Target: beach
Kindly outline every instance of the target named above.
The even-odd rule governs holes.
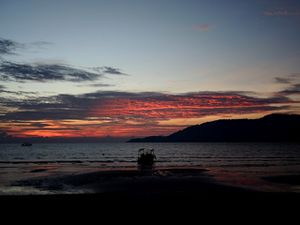
[[[143,171],[135,169],[102,171],[78,174],[74,175],[54,176],[40,177],[17,181],[11,184],[12,186],[25,187],[33,187],[43,191],[43,190],[52,192],[48,194],[68,194],[77,193],[111,194],[115,193],[135,196],[168,194],[172,193],[199,192],[248,192],[251,190],[231,186],[219,183],[206,173],[206,170],[194,168],[166,168],[164,169]]]
[[[12,206],[13,211],[17,209],[22,211],[30,206],[31,209],[44,212],[40,206],[53,210],[52,206],[54,206],[56,211],[74,210],[80,213],[84,210],[88,210],[97,211],[101,209],[122,211],[127,209],[132,206],[138,210],[145,213],[145,210],[155,206],[156,210],[204,210],[210,212],[229,210],[229,206],[241,211],[252,204],[256,205],[254,210],[267,208],[271,206],[277,208],[292,202],[296,203],[299,199],[299,193],[289,192],[265,192],[239,186],[229,185],[218,181],[204,169],[196,168],[161,168],[152,170],[142,171],[135,169],[98,171],[65,175],[38,176],[34,178],[22,179],[11,184],[11,188],[18,188],[20,194],[2,195],[0,197],[1,202]],[[32,173],[43,173],[44,171]]]
[[[0,196],[22,196],[93,195],[110,196],[120,194],[124,196],[136,196],[185,195],[204,195],[201,193],[250,193],[300,193],[299,177],[300,165],[299,144],[246,143],[147,143],[93,143],[69,144],[36,144],[28,148],[15,144],[1,145],[0,158]],[[151,170],[140,170],[137,165],[137,149],[147,146],[155,148],[156,160]]]
[[[85,210],[97,212],[101,209],[118,210],[122,211],[133,205],[136,210],[143,211],[153,206],[157,209],[166,210],[202,210],[211,212],[229,210],[229,205],[234,205],[235,210],[242,210],[254,203],[255,210],[273,207],[277,208],[286,205],[291,205],[291,202],[297,203],[300,198],[299,192],[295,191],[299,185],[299,176],[278,176],[260,177],[260,184],[253,181],[243,181],[239,174],[234,174],[240,182],[229,182],[215,175],[215,171],[206,168],[196,167],[159,167],[147,168],[142,170],[136,166],[124,168],[98,168],[97,164],[89,167],[83,163],[53,163],[23,164],[19,163],[17,171],[13,164],[4,164],[7,168],[3,170],[3,164],[1,173],[7,172],[6,181],[2,180],[0,202],[6,205],[10,205],[12,211],[19,210],[40,211],[44,213],[46,209],[64,212],[71,209],[80,213]],[[262,187],[262,183],[269,186]],[[19,172],[22,167],[22,173]]]
[[[104,204],[109,204],[116,203],[120,204],[133,203],[152,204],[161,203],[168,204],[172,202],[186,202],[203,201],[209,197],[211,199],[219,197],[224,197],[231,194],[237,195],[239,194],[256,193],[252,190],[218,183],[213,177],[209,175],[205,169],[193,168],[164,168],[160,169],[146,170],[143,171],[136,169],[99,171],[75,174],[64,175],[38,176],[33,178],[23,179],[11,183],[10,187],[15,190],[19,190],[19,194],[7,195],[0,196],[0,199],[23,204],[35,202],[63,202],[62,204],[70,204],[70,202],[92,202]],[[31,173],[43,173],[43,171]]]

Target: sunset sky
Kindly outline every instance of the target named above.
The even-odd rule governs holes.
[[[291,113],[300,113],[300,0],[251,0],[247,1],[233,0],[75,0],[0,0],[0,136],[10,135],[18,137],[136,137],[152,135],[166,135],[190,125],[223,118],[257,118],[274,112]]]

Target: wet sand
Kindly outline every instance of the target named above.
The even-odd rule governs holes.
[[[292,201],[297,202],[299,199],[299,194],[293,193],[268,193],[240,187],[227,185],[219,182],[204,169],[194,168],[161,168],[157,170],[151,170],[141,171],[136,169],[118,170],[98,171],[88,172],[77,174],[44,176],[16,181],[10,185],[17,187],[24,188],[30,187],[45,191],[45,194],[33,194],[0,196],[1,202],[5,202],[13,205],[13,208],[18,207],[22,209],[27,207],[27,204],[38,206],[53,203],[56,207],[63,210],[67,207],[72,209],[87,208],[99,209],[105,207],[121,207],[125,208],[130,204],[136,207],[152,205],[159,209],[183,207],[198,209],[204,208],[209,210],[222,209],[228,207],[228,204],[234,203],[237,208],[242,205],[253,203],[261,207],[278,204],[279,200],[283,205]],[[36,175],[40,171],[31,171]]]
[[[227,194],[252,193],[253,191],[247,189],[225,185],[217,182],[206,170],[197,168],[167,168],[156,170],[147,170],[141,171],[136,169],[101,171],[91,172],[80,174],[57,176],[45,176],[19,180],[10,185],[21,188],[32,188],[39,189],[41,193],[46,190],[45,194],[32,194],[4,196],[0,196],[1,200],[6,200],[9,202],[23,203],[42,202],[64,202],[61,204],[77,204],[78,201],[87,203],[91,201],[102,205],[135,203],[138,204],[155,204],[160,203],[167,204],[197,201],[203,203],[205,198],[211,199],[220,196],[226,196]],[[31,172],[38,173],[36,170]]]
[[[207,192],[251,192],[251,190],[238,187],[229,186],[219,183],[203,169],[191,168],[180,168],[170,169],[150,170],[141,171],[136,169],[122,170],[102,171],[71,175],[39,177],[17,181],[12,184],[12,186],[27,187],[33,187],[43,191],[50,191],[50,194],[76,194],[80,193],[93,194],[120,194],[134,197],[157,196],[168,194],[183,194]],[[31,172],[36,173],[40,171],[34,170]]]
[[[272,182],[284,184],[293,185],[300,185],[300,175],[283,175],[281,176],[273,176],[265,177],[262,179],[268,180],[266,181]]]

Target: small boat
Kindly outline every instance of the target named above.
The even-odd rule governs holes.
[[[139,166],[151,166],[153,165],[156,158],[155,154],[154,153],[154,149],[149,149],[141,148],[140,150],[139,148],[138,154],[138,158],[137,162]]]
[[[22,143],[21,146],[23,146],[27,147],[32,146],[32,143],[26,142]]]

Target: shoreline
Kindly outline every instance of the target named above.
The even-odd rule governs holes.
[[[38,179],[34,179],[42,182],[34,184],[43,188],[43,181],[57,181],[52,184],[53,193],[37,194],[13,195],[0,195],[0,201],[16,208],[22,210],[30,204],[34,209],[41,205],[55,205],[56,209],[65,210],[65,207],[78,210],[83,209],[98,209],[110,207],[113,211],[116,207],[121,210],[125,209],[129,206],[133,206],[140,210],[144,207],[154,206],[163,210],[168,209],[180,209],[209,210],[214,211],[216,208],[220,210],[226,210],[229,205],[234,204],[234,206],[241,210],[240,206],[248,206],[253,204],[262,209],[270,206],[275,207],[280,203],[284,205],[292,203],[298,203],[300,199],[300,193],[286,192],[270,192],[258,191],[240,187],[222,184],[206,173],[206,170],[200,169],[180,169],[160,171],[164,173],[159,175],[139,174],[138,171],[104,171],[57,177]],[[54,192],[66,186],[69,188],[92,190],[92,192],[74,192],[64,193]],[[28,181],[27,185],[33,185],[32,181]],[[173,173],[168,175],[167,171]]]
[[[47,203],[52,203],[63,210],[67,207],[76,209],[95,206],[100,208],[109,206],[123,208],[133,204],[136,207],[152,205],[164,209],[164,207],[173,208],[180,206],[204,208],[209,207],[222,209],[227,207],[229,203],[233,203],[237,206],[252,203],[260,207],[277,205],[280,202],[286,204],[292,202],[297,203],[300,199],[300,193],[288,192],[275,192],[261,191],[243,187],[238,185],[229,185],[215,179],[213,175],[209,174],[209,170],[197,167],[178,167],[176,168],[163,168],[141,171],[136,169],[96,171],[64,175],[59,175],[39,176],[34,178],[19,180],[11,184],[21,188],[35,188],[41,192],[6,195],[0,195],[0,200],[2,203],[6,202],[21,209],[26,208],[28,204],[33,205],[39,205]]]
[[[165,168],[140,170],[136,169],[116,170],[105,170],[82,173],[75,174],[61,175],[38,176],[33,178],[17,180],[9,186],[27,189],[25,188],[34,188],[37,190],[43,191],[48,194],[102,194],[106,194],[110,193],[134,196],[145,195],[161,195],[173,193],[185,193],[218,192],[252,192],[252,190],[220,183],[221,182],[216,181],[212,175],[208,174],[208,170],[194,167],[186,168],[188,167],[179,167],[177,168]],[[39,171],[30,171],[35,174],[41,173],[45,172],[41,170]]]
[[[55,165],[55,164],[28,165],[22,168],[14,167],[1,167],[6,168],[6,172],[2,171],[2,181],[0,189],[0,196],[23,196],[30,195],[35,196],[41,195],[41,196],[89,194],[104,195],[118,195],[135,197],[146,195],[154,196],[175,195],[179,194],[188,196],[192,194],[199,196],[204,195],[204,193],[267,193],[300,193],[300,176],[287,175],[275,176],[271,174],[267,174],[255,177],[251,177],[251,175],[232,171],[214,170],[217,168],[209,168],[201,166],[156,166],[142,170],[136,166],[108,168],[88,165],[77,166],[70,164]]]

